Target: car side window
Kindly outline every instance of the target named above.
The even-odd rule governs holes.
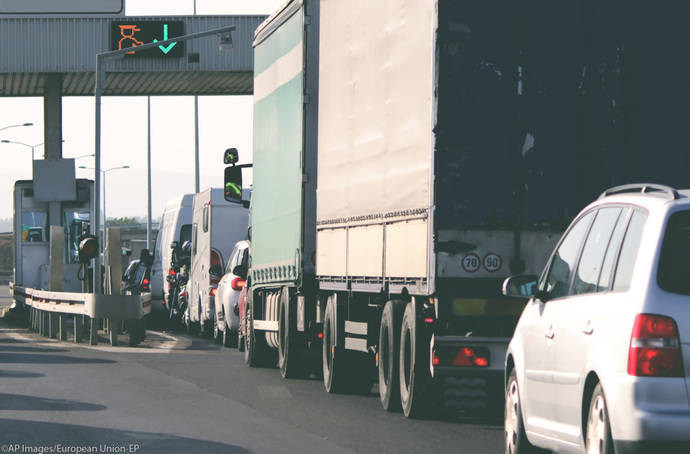
[[[598,292],[603,292],[611,290],[611,280],[613,273],[616,259],[618,256],[620,245],[628,224],[630,209],[625,207],[620,215],[606,250],[606,252],[599,279],[597,289]]]
[[[203,209],[202,220],[202,225],[203,231],[204,233],[208,232],[209,226],[209,205],[205,205]]]
[[[595,292],[606,249],[617,221],[622,210],[618,207],[600,208],[586,239],[576,273],[573,281],[572,294],[582,294]]]
[[[196,223],[194,223],[192,227],[192,254],[195,255],[197,251],[197,232],[198,228]]]
[[[629,288],[640,243],[643,229],[647,216],[646,214],[639,210],[635,210],[633,213],[627,229],[625,235],[618,260],[614,279],[613,288],[614,291],[623,291]]]
[[[239,264],[244,266],[247,267],[248,267],[249,255],[249,248],[245,248],[242,253],[242,258],[240,263]]]
[[[567,296],[569,292],[570,281],[572,276],[584,238],[594,217],[594,212],[589,212],[573,224],[560,243],[551,261],[548,273],[543,288],[549,293],[551,298],[556,298]]]

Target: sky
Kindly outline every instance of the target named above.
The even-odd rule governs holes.
[[[104,97],[102,103],[102,170],[127,165],[131,168],[107,172],[107,217],[146,216],[146,207],[147,97]],[[160,217],[168,199],[194,191],[194,120],[193,97],[151,97],[152,184],[152,218]],[[201,96],[199,103],[200,188],[222,187],[223,179],[222,153],[226,148],[235,147],[240,151],[240,162],[251,162],[252,132],[252,96]],[[68,158],[92,154],[94,149],[94,97],[63,97],[63,157]],[[12,128],[0,131],[0,138],[33,145],[43,143],[43,98],[14,98],[0,97],[0,127],[30,122],[35,126]],[[0,143],[0,218],[11,218],[13,213],[12,193],[15,180],[32,178],[31,148],[21,145]],[[286,0],[196,0],[198,15],[226,14],[271,14]],[[194,0],[125,0],[126,15],[193,15]],[[93,157],[77,158],[76,166],[94,167]],[[77,178],[93,178],[93,170],[77,169]],[[121,118],[128,117],[128,131],[123,135]],[[35,147],[36,158],[43,158],[43,146]]]

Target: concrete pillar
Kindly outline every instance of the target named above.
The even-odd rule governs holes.
[[[64,257],[65,235],[63,227],[56,225],[50,225],[50,234],[49,275],[50,276],[49,287],[51,291],[63,291],[64,271]]]
[[[44,89],[44,155],[46,160],[62,160],[62,75],[58,73],[46,75]],[[49,224],[57,226],[61,225],[61,202],[49,202]]]
[[[62,159],[62,79],[61,73],[49,74],[45,77],[44,93],[44,142],[45,158],[48,160],[57,160]]]

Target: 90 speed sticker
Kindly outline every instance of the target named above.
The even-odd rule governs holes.
[[[489,253],[484,257],[483,264],[485,269],[489,272],[496,272],[501,268],[502,264],[502,258],[498,255],[494,253]]]
[[[474,273],[478,271],[483,266],[485,270],[492,273],[500,270],[502,263],[502,258],[498,254],[492,253],[486,254],[482,260],[478,254],[470,253],[464,256],[461,261],[461,265],[465,272]]]

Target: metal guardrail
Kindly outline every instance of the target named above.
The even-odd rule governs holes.
[[[28,310],[28,321],[30,328],[45,336],[66,340],[66,317],[73,317],[74,342],[81,342],[82,334],[86,331],[85,322],[90,321],[88,329],[91,346],[97,344],[99,320],[103,318],[103,327],[107,331],[111,345],[116,345],[121,323],[124,323],[130,335],[129,345],[135,345],[144,339],[145,334],[142,317],[151,311],[151,293],[146,293],[139,295],[107,295],[84,293],[57,292],[25,288],[10,282],[10,292],[18,305],[24,305]]]

